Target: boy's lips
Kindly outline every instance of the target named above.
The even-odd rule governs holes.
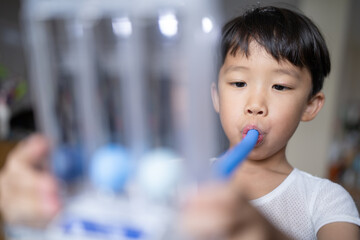
[[[243,138],[245,137],[249,130],[253,130],[251,129],[257,130],[259,134],[258,139],[256,145],[258,145],[262,142],[264,138],[264,134],[262,130],[260,130],[257,126],[253,125],[249,125],[245,126],[242,132]]]

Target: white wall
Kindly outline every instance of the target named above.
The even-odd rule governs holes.
[[[262,1],[254,0],[219,0],[222,2],[224,9],[224,17],[225,21],[232,19],[232,18],[237,16],[246,10],[254,6],[261,6],[272,5],[282,7],[287,7],[291,9],[296,9],[298,8],[298,4],[300,0],[286,0],[281,1],[277,0],[260,0]]]
[[[327,168],[328,154],[334,134],[334,123],[336,116],[336,111],[338,95],[338,88],[341,77],[341,69],[344,58],[344,47],[348,26],[348,16],[351,0],[303,0],[299,2],[299,8],[318,25],[324,36],[327,42],[331,57],[332,69],[329,77],[325,80],[324,91],[326,98],[325,106],[314,121],[307,123],[301,123],[293,138],[290,142],[288,149],[288,157],[293,166],[319,176],[326,177],[327,173]]]

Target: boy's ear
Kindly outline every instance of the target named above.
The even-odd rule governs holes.
[[[304,122],[313,120],[316,116],[323,106],[325,101],[325,97],[323,93],[324,92],[320,92],[315,95],[309,100],[305,109],[302,116],[301,121],[305,121]]]
[[[211,85],[211,94],[212,98],[213,106],[216,112],[219,113],[219,108],[220,110],[219,103],[219,96],[217,87],[215,82],[214,81]]]

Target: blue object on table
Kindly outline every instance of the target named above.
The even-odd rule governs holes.
[[[256,130],[254,129],[250,129],[247,134],[241,142],[221,156],[220,159],[217,160],[215,164],[215,170],[220,177],[222,178],[226,178],[230,177],[232,173],[236,168],[247,156],[255,146],[257,142],[259,134],[260,133]]]
[[[100,189],[113,192],[121,192],[123,189],[131,173],[131,164],[130,155],[126,148],[116,144],[107,144],[96,151],[93,156],[91,160],[90,171],[90,177],[93,184]]]
[[[105,239],[105,238],[130,240],[131,239],[149,239],[144,231],[136,226],[129,225],[118,223],[111,224],[85,219],[66,219],[62,224],[62,228],[65,234],[75,234],[87,236],[92,236],[97,238],[95,239]]]
[[[53,171],[57,177],[66,182],[70,182],[75,180],[83,174],[83,159],[80,146],[75,146],[64,144],[53,151],[52,156],[52,165]]]

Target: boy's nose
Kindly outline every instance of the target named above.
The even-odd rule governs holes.
[[[262,116],[266,116],[268,111],[267,112],[267,108],[263,102],[254,102],[252,101],[247,104],[245,108],[245,114],[247,115]]]
[[[259,108],[248,108],[247,111],[248,114],[259,115],[264,115],[264,110],[263,110]]]

